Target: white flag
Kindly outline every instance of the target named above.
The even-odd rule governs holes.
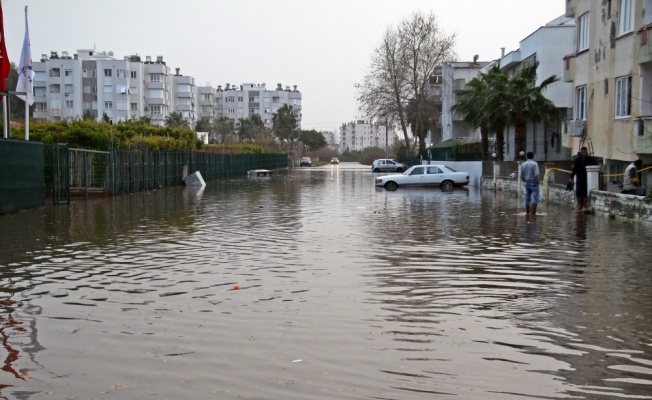
[[[34,72],[32,65],[30,40],[29,39],[29,32],[27,18],[27,6],[25,12],[25,36],[18,69],[19,75],[16,90],[16,92],[26,92],[26,95],[17,95],[31,106],[34,102],[33,87]]]

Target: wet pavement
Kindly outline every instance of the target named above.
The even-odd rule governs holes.
[[[571,209],[540,205],[537,218],[527,218],[514,197],[472,188],[445,193],[435,189],[400,189],[394,193],[375,188],[370,168],[351,163],[279,172],[270,178],[247,178],[209,183],[203,191],[173,188],[106,199],[95,199],[0,216],[0,339],[0,399],[421,399],[444,398],[487,399],[604,399],[621,398],[652,399],[652,268],[651,225],[574,213]]]

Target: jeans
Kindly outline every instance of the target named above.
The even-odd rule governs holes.
[[[528,206],[532,203],[533,204],[538,204],[539,200],[539,184],[537,183],[526,183],[525,186],[525,205]]]

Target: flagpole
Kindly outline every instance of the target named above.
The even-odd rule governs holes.
[[[7,102],[6,98],[7,94],[4,94],[2,97],[3,120],[3,138],[6,139],[8,138],[8,130],[7,109]]]
[[[30,104],[28,100],[27,94],[26,92],[25,103],[25,130],[24,137],[25,141],[29,141],[29,108]],[[25,14],[26,28],[26,32],[28,32],[27,29],[28,29],[27,24],[27,11],[28,7],[26,5],[25,8]],[[30,53],[30,57],[31,59],[31,55]],[[22,58],[22,53],[21,56]]]

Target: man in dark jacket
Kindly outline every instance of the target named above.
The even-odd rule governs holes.
[[[593,157],[588,155],[588,150],[586,147],[582,147],[579,154],[574,161],[573,168],[571,174],[570,181],[576,178],[575,186],[577,202],[576,207],[576,211],[586,211],[587,209],[588,194],[587,181],[587,175],[586,166],[593,165],[597,165],[596,161]]]

